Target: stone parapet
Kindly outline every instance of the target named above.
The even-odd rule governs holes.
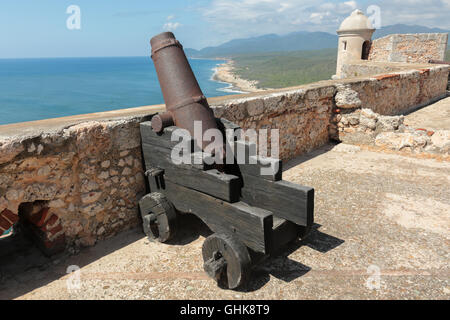
[[[369,60],[375,61],[388,62],[421,63],[427,63],[430,59],[439,60],[444,60],[445,52],[447,49],[448,33],[420,33],[418,34],[393,34],[372,41],[369,56]]]

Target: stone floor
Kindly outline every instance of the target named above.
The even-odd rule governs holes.
[[[435,130],[450,130],[450,96],[447,97],[431,105],[414,112],[406,116],[404,123],[411,127],[416,128],[425,128]]]
[[[148,242],[139,228],[130,230],[116,237],[102,242],[92,248],[82,250],[78,255],[44,258],[25,239],[21,239],[21,251],[8,258],[0,255],[0,299],[268,299],[450,299],[450,163],[431,159],[424,159],[392,153],[379,153],[344,144],[334,145],[330,144],[305,156],[291,161],[285,165],[284,179],[316,188],[314,231],[307,240],[294,242],[274,257],[254,268],[253,279],[246,291],[221,290],[202,271],[201,245],[210,231],[193,216],[183,216],[183,230],[171,245]],[[80,266],[80,289],[68,290],[68,284],[77,285],[76,273],[67,276],[67,269],[72,265]]]

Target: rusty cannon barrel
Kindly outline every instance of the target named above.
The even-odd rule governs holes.
[[[218,129],[214,114],[201,90],[181,45],[172,32],[165,32],[153,37],[150,41],[152,50],[151,55],[155,66],[166,107],[166,113],[155,115],[151,121],[153,130],[160,133],[165,127],[173,125],[188,130],[193,137],[194,135],[194,121],[201,121],[202,127],[202,138],[205,131],[209,129]],[[220,147],[223,153],[223,141],[214,141],[214,146]],[[201,146],[202,150],[212,142],[207,141],[203,141]]]

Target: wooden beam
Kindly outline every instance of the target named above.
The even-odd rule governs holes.
[[[177,153],[179,156],[182,149],[175,148],[171,148],[171,149],[156,145],[146,143],[142,143],[142,149],[143,151],[145,164],[147,168],[154,167],[159,167],[163,169],[168,166],[176,165],[172,158],[172,152]],[[200,162],[201,158],[201,153],[195,152],[187,155],[191,160],[191,164],[184,164],[182,163],[178,166],[188,169],[196,169],[200,171],[208,169],[210,168],[202,162]]]
[[[170,155],[171,150],[153,145],[143,144],[143,149],[146,166],[147,169],[158,167],[164,170],[164,175],[166,179],[181,185],[207,194],[229,202],[235,202],[239,201],[241,183],[241,179],[237,176],[220,172],[216,169],[200,170],[204,165],[197,165],[181,164],[177,165],[173,163]],[[149,179],[155,179],[151,177]]]
[[[243,201],[255,206],[261,207],[273,212],[274,216],[283,218],[302,226],[311,226],[313,223],[314,199],[314,189],[296,184],[286,181],[271,181],[245,174],[243,174],[243,187],[241,193]]]
[[[147,121],[140,124],[141,139],[143,143],[150,144],[169,149],[171,149],[176,146],[182,141],[180,137],[184,137],[185,141],[187,141],[187,147],[190,147],[191,152],[196,151],[194,148],[195,142],[194,138],[192,138],[189,134],[181,135],[177,141],[171,141],[171,138],[174,131],[179,128],[175,126],[171,126],[164,129],[162,133],[157,133],[152,130],[151,123],[150,121]],[[179,131],[180,133],[183,131]]]
[[[270,252],[271,246],[271,235],[273,223],[273,216],[271,212],[266,210],[250,206],[244,202],[228,203],[220,200],[213,197],[186,187],[177,184],[171,181],[167,180],[165,184],[166,188],[163,192],[169,200],[173,203],[177,210],[188,213],[194,213],[206,223],[213,232],[225,232],[236,236],[246,245],[254,251],[266,254]]]
[[[165,170],[165,176],[166,180],[172,181],[180,185],[190,188],[231,203],[239,201],[240,195],[240,190],[241,182],[239,177],[232,175],[222,173],[215,169],[204,171],[197,171],[175,168],[177,167],[172,167]]]

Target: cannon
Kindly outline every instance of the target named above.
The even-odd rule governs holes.
[[[202,135],[209,129],[217,129],[217,125],[214,116],[213,112],[209,107],[206,97],[203,94],[187,59],[180,43],[171,32],[164,32],[152,38],[150,42],[152,47],[151,57],[153,59],[166,106],[166,113],[156,115],[152,119],[152,129],[156,132],[160,132],[166,127],[173,125],[186,129],[192,135],[194,135],[194,121],[200,121],[202,125]],[[206,140],[202,146],[204,148],[207,144]]]
[[[166,113],[153,115],[151,119],[140,124],[146,178],[150,192],[140,199],[139,204],[144,232],[151,241],[170,242],[179,227],[179,216],[183,214],[194,214],[204,222],[212,232],[204,241],[202,251],[205,272],[222,288],[237,289],[243,287],[250,278],[252,267],[264,259],[276,253],[285,245],[293,240],[305,238],[309,233],[314,220],[314,189],[282,180],[282,160],[257,155],[257,145],[243,137],[239,126],[225,119],[215,118],[201,91],[180,44],[169,31],[151,38],[152,55],[166,104]],[[203,128],[215,128],[225,136],[231,131],[231,139],[219,139],[212,142],[226,150],[226,163],[212,162],[212,154],[204,151],[205,143],[197,140],[192,130],[193,121],[205,121]],[[184,159],[192,160],[180,163],[174,160],[174,156],[182,149],[189,154]],[[238,161],[236,156],[240,151],[245,161]],[[180,140],[185,144],[180,149]]]

